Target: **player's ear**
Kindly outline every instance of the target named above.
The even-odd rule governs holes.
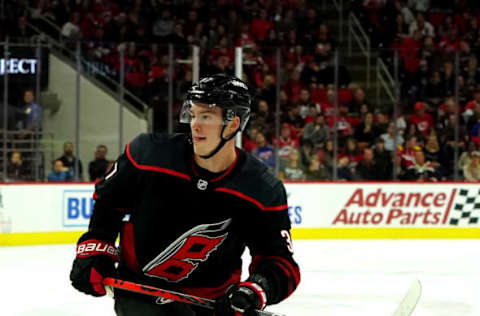
[[[237,116],[235,116],[233,121],[231,123],[231,132],[233,132],[237,130],[239,128],[240,124],[240,118]]]
[[[238,129],[240,125],[240,118],[236,116],[235,115],[234,119],[227,124],[227,127],[224,133],[224,137],[228,137]]]

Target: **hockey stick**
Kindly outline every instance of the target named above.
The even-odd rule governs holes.
[[[412,281],[412,283],[408,291],[402,300],[400,304],[392,315],[393,316],[410,316],[416,307],[421,295],[422,288],[419,280]]]
[[[103,283],[107,288],[107,292],[110,291],[111,287],[133,292],[152,296],[156,297],[162,301],[168,302],[168,300],[180,302],[210,309],[214,309],[215,300],[208,299],[186,294],[161,289],[128,281],[108,277],[103,279]],[[264,311],[256,310],[257,316],[285,316],[285,315]]]

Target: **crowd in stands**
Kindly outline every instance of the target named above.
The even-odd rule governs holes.
[[[23,94],[23,99],[18,105],[9,107],[8,114],[7,124],[13,133],[6,135],[10,139],[7,143],[7,153],[8,161],[6,167],[6,175],[5,180],[10,181],[27,181],[42,180],[45,160],[43,153],[38,152],[38,145],[42,137],[43,108],[35,99],[35,95],[32,89],[26,89]],[[108,151],[106,145],[98,145],[94,155],[94,159],[88,163],[88,178],[84,178],[83,166],[81,161],[73,154],[74,150],[74,144],[68,140],[63,147],[63,154],[52,162],[52,171],[46,175],[46,180],[54,182],[83,181],[95,181],[101,178],[110,167],[113,162],[106,159]]]
[[[88,163],[88,178],[84,178],[83,166],[81,161],[73,153],[73,142],[64,142],[64,153],[52,162],[52,167],[46,178],[47,181],[52,182],[92,181],[97,181],[104,176],[107,171],[111,168],[113,161],[107,159],[107,147],[104,145],[98,145],[94,155],[94,159]],[[7,165],[7,176],[6,180],[10,182],[21,181],[33,181],[32,174],[30,169],[31,167],[24,163],[21,152],[17,151],[13,151],[10,155],[9,161]]]
[[[234,46],[243,46],[245,53],[244,78],[256,91],[255,114],[243,139],[243,148],[261,160],[284,180],[302,181],[330,180],[334,178],[342,180],[390,180],[431,181],[452,180],[457,173],[466,180],[479,181],[480,85],[477,50],[480,46],[480,33],[476,1],[436,1],[435,7],[426,0],[372,0],[352,1],[352,9],[367,30],[374,46],[382,50],[382,56],[391,62],[396,49],[401,61],[402,104],[397,116],[370,101],[363,87],[352,81],[347,67],[339,65],[338,90],[334,87],[333,53],[339,44],[333,37],[319,4],[293,0],[273,1],[257,1],[225,0],[213,2],[198,0],[181,2],[169,1],[114,1],[110,0],[40,1],[16,0],[30,6],[29,10],[19,12],[10,34],[29,34],[22,25],[45,18],[59,26],[59,37],[67,44],[80,39],[84,53],[89,59],[106,65],[110,76],[117,76],[120,65],[119,53],[124,52],[126,86],[160,113],[166,113],[168,77],[168,43],[175,44],[175,60],[191,58],[191,44],[199,45],[201,53],[201,74],[234,71]],[[175,98],[179,102],[192,77],[191,65],[175,64]],[[64,161],[56,160],[56,173],[68,178],[72,169]],[[460,75],[455,74],[454,52],[460,52]],[[282,63],[281,72],[277,73],[276,47],[280,48]],[[276,132],[276,117],[280,117],[280,130]],[[457,82],[459,86],[459,98],[454,98]],[[278,102],[281,115],[274,114]],[[281,88],[278,96],[275,88],[278,82]],[[456,150],[460,156],[455,166]],[[454,130],[458,122],[459,134]]]

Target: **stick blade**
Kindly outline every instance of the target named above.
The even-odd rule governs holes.
[[[422,290],[421,284],[419,280],[414,280],[411,285],[408,291],[402,300],[400,304],[392,315],[393,316],[410,316],[415,309],[420,298]]]

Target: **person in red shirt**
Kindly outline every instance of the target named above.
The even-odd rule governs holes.
[[[422,133],[423,135],[427,135],[430,131],[433,126],[434,123],[431,115],[425,112],[425,107],[426,107],[425,103],[421,102],[416,102],[414,107],[415,111],[415,113],[411,115],[408,122],[417,126],[418,131]]]
[[[273,23],[267,19],[267,10],[263,9],[261,9],[258,17],[252,20],[250,27],[251,32],[258,42],[259,41],[263,41],[265,38],[268,31],[269,30],[273,27]]]
[[[287,123],[283,123],[280,133],[280,137],[273,140],[273,145],[276,146],[278,142],[279,152],[278,150],[279,156],[283,159],[287,159],[290,155],[293,149],[299,148],[299,143],[298,138],[294,138],[292,135],[292,131],[293,127]]]
[[[400,145],[397,147],[397,155],[401,157],[400,163],[402,168],[406,170],[407,169],[411,166],[415,164],[415,152],[421,149],[421,147],[417,145],[417,140],[416,136],[412,135],[407,138],[407,139],[405,143],[405,147],[404,147]]]
[[[283,88],[289,97],[289,101],[293,102],[297,102],[298,101],[300,96],[300,92],[303,86],[303,82],[300,80],[301,76],[301,75],[300,71],[296,70],[294,70],[291,74],[289,79],[286,83]]]

